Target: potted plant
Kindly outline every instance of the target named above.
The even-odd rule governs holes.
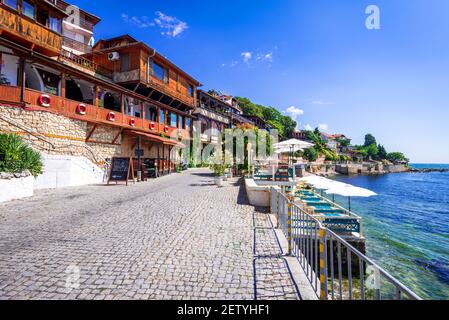
[[[212,157],[211,156],[210,161],[211,169],[214,171],[215,175],[215,181],[216,185],[221,187],[223,184],[224,177],[224,173],[226,169],[226,165],[224,164],[222,159],[220,155],[217,153]]]
[[[224,166],[221,164],[215,164],[214,163],[213,168],[215,175],[215,184],[220,187],[223,186],[224,176]]]

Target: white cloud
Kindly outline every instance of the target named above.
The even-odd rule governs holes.
[[[245,63],[249,62],[252,58],[253,53],[248,51],[246,52],[242,52],[241,55],[243,59],[243,60]]]
[[[182,33],[188,28],[188,24],[187,23],[182,21],[175,17],[171,16],[169,16],[159,11],[156,12],[156,17],[154,20],[155,24],[164,30],[160,34],[165,35],[171,37],[176,37],[180,35]]]
[[[146,28],[151,27],[155,25],[147,16],[143,16],[139,17],[135,16],[130,17],[130,16],[126,14],[122,14],[121,16],[123,21],[131,25],[133,25],[139,28]]]
[[[303,115],[304,114],[304,110],[301,109],[294,106],[290,106],[292,107],[287,108],[285,112],[286,113],[295,121],[297,122],[297,130],[301,129],[300,128],[299,122],[297,121],[298,117]]]
[[[256,60],[259,61],[273,62],[273,52],[268,52],[270,53],[265,53],[259,54],[257,55]]]
[[[326,124],[320,124],[319,123],[318,128],[320,131],[324,131],[325,132],[329,130],[329,126]]]
[[[294,106],[290,106],[292,107],[287,108],[286,112],[293,118],[295,119],[299,116],[303,115],[304,113],[305,112],[301,109]]]
[[[312,131],[313,129],[313,128],[310,124],[306,124],[304,127],[304,130]]]
[[[314,100],[310,102],[307,104],[312,105],[322,106],[327,105],[332,105],[333,103],[328,101],[318,100]]]
[[[146,28],[153,27],[157,26],[162,29],[161,34],[165,36],[172,37],[177,37],[182,33],[188,28],[188,24],[182,21],[175,17],[169,16],[159,11],[155,12],[156,17],[153,19],[151,19],[146,16],[139,16],[141,17],[134,16],[130,16],[124,13],[121,16],[124,22],[139,28]]]

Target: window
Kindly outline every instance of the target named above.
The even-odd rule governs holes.
[[[179,128],[182,129],[185,127],[183,125],[185,124],[183,123],[184,119],[183,116],[179,115]]]
[[[122,54],[120,58],[121,64],[121,72],[129,71],[130,67],[130,59],[129,54]]]
[[[162,124],[165,124],[165,111],[162,109],[160,109],[160,116],[159,114],[160,121],[158,121]]]
[[[191,127],[191,119],[189,118],[185,118],[185,128],[188,129]]]
[[[153,67],[153,75],[157,78],[166,83],[168,83],[168,70],[159,64],[154,62],[152,63]]]
[[[156,122],[157,122],[157,108],[153,106],[146,103],[144,104],[145,110],[145,119],[149,121]]]
[[[18,8],[18,1],[16,0],[4,0],[4,2],[3,0],[4,4],[8,5],[8,6],[17,10]]]
[[[209,130],[209,126],[207,120],[203,119],[201,119],[201,134],[206,134],[207,130]]]
[[[18,66],[19,62],[19,58],[15,56],[7,54],[0,52],[0,85],[7,85],[16,86],[17,84]]]
[[[173,127],[177,127],[177,114],[176,114],[172,112],[171,114],[170,112],[170,126]]]
[[[41,78],[42,82],[44,86],[43,91],[46,93],[54,95],[59,95],[59,88],[60,76],[56,74],[54,74],[45,70],[40,69],[36,68]]]
[[[35,8],[34,3],[24,0],[23,0],[22,5],[22,13],[26,16],[32,19],[35,19]]]
[[[193,97],[194,95],[194,87],[191,85],[189,85],[188,88],[188,92],[189,96]]]
[[[128,97],[125,97],[125,112],[128,116],[129,115],[139,118],[141,117],[141,102],[136,99]]]
[[[61,33],[62,31],[62,27],[61,20],[62,19],[51,16],[50,15],[49,24],[49,28],[54,31],[58,33]]]

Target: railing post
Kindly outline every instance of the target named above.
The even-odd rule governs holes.
[[[288,199],[288,219],[287,223],[288,229],[288,255],[291,255],[292,253],[292,218],[293,202],[290,198],[289,196]]]
[[[326,228],[320,228],[319,233],[319,261],[320,269],[319,267],[320,273],[320,300],[328,300],[328,282],[327,280],[328,276],[327,267],[328,263],[327,258],[326,232]],[[333,263],[333,261],[330,262]]]
[[[279,229],[280,225],[279,221],[280,215],[280,193],[276,190],[275,194],[276,208],[276,229]]]

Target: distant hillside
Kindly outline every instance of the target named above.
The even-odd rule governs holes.
[[[276,108],[253,103],[250,99],[242,97],[235,97],[238,99],[240,107],[241,107],[245,115],[254,115],[259,117],[265,121],[273,127],[278,130],[280,137],[286,138],[290,133],[294,131],[297,125],[296,121],[295,121],[288,116],[282,115]]]

